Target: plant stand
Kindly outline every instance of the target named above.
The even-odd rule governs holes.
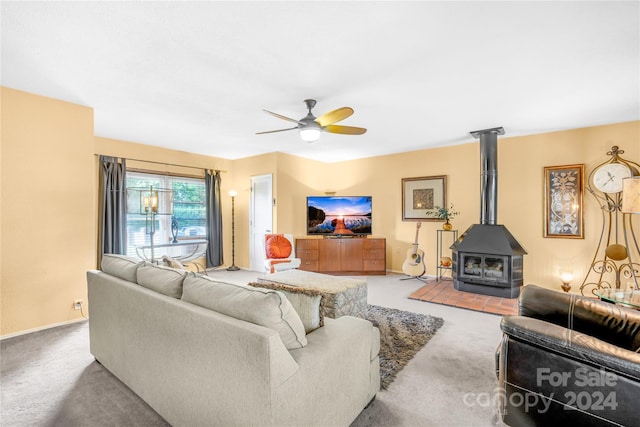
[[[451,238],[451,244],[455,243],[458,238],[458,230],[437,230],[437,251],[436,266],[437,272],[436,276],[438,281],[443,280],[452,280],[451,274],[452,268],[452,264],[448,266],[443,266],[440,259],[444,256],[451,256],[450,245],[446,246],[446,251],[443,251],[443,245],[445,240],[449,241],[449,238]],[[446,276],[442,275],[447,273],[448,270],[449,277],[444,277]]]

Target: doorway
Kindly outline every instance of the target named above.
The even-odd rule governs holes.
[[[272,232],[273,220],[272,173],[251,177],[251,195],[250,218],[250,268],[254,271],[265,271],[264,262],[266,258],[264,251],[264,234]]]

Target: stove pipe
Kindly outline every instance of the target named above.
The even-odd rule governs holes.
[[[481,178],[481,210],[480,223],[488,225],[497,225],[497,135],[501,135],[505,134],[503,126],[487,129],[469,132],[475,138],[479,138],[480,142]]]

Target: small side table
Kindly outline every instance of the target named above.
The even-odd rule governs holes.
[[[594,291],[594,294],[604,301],[617,304],[626,307],[640,310],[640,291],[636,290],[628,291],[621,291],[609,288],[601,288]]]
[[[187,254],[176,256],[172,254],[173,258],[179,261],[184,262],[190,261],[198,256],[199,253],[206,253],[208,240],[204,239],[193,239],[189,240],[181,240],[176,243],[166,243],[143,245],[135,247],[136,253],[141,259],[155,263],[156,259],[155,254],[155,249],[160,248],[191,247]],[[199,249],[202,245],[203,249]]]
[[[437,271],[437,280],[439,281],[444,277],[443,274],[448,272],[451,272],[447,274],[451,275],[452,265],[446,266],[441,265],[441,258],[444,256],[450,256],[451,254],[449,248],[458,238],[458,230],[437,230],[437,257],[436,261]],[[443,248],[444,240],[449,241],[451,238],[451,244],[446,247],[446,254],[448,255],[443,255]],[[451,281],[453,279],[450,277]]]

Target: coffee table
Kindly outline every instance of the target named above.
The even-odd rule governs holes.
[[[258,281],[264,283],[274,283],[287,286],[318,290],[323,295],[324,315],[331,318],[336,318],[347,315],[352,316],[356,316],[362,312],[367,306],[367,284],[365,280],[334,276],[301,270],[292,269],[265,275],[258,277]]]
[[[640,290],[622,291],[614,289],[608,288],[602,288],[594,291],[594,294],[600,298],[600,299],[605,301],[640,310]]]

